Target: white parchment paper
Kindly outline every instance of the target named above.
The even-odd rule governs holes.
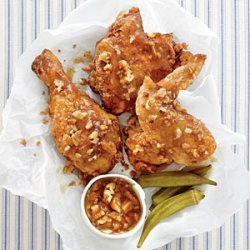
[[[213,77],[218,58],[217,47],[217,38],[209,29],[196,18],[187,13],[173,1],[155,0],[101,0],[92,0],[85,3],[71,13],[60,26],[57,30],[45,30],[19,59],[16,69],[14,82],[11,94],[3,113],[3,129],[0,139],[0,184],[15,194],[23,196],[43,207],[48,209],[54,228],[61,235],[65,249],[76,250],[84,249],[125,250],[135,249],[140,233],[129,239],[114,240],[104,239],[90,232],[87,227],[83,224],[80,213],[80,198],[83,188],[78,186],[65,188],[69,182],[78,179],[73,175],[63,175],[62,170],[65,160],[57,151],[49,132],[49,124],[45,125],[41,123],[42,117],[39,113],[47,107],[48,96],[41,94],[46,88],[30,69],[33,59],[45,48],[49,48],[56,53],[66,69],[72,65],[72,59],[80,55],[87,50],[94,52],[95,42],[101,38],[120,11],[136,6],[140,8],[143,20],[145,31],[150,32],[156,31],[164,33],[173,32],[176,41],[188,43],[190,51],[206,54],[208,58],[205,66],[198,78],[188,90],[180,92],[179,99],[183,106],[193,115],[205,122],[215,137],[218,147],[215,153],[211,178],[218,182],[218,187],[207,186],[202,188],[207,196],[198,206],[188,208],[164,221],[153,230],[144,244],[142,249],[152,249],[165,244],[177,237],[191,236],[218,227],[250,197],[250,175],[245,169],[242,155],[235,154],[232,148],[233,144],[244,143],[244,137],[231,131],[220,123],[220,111],[217,90],[217,84]],[[78,69],[74,76],[74,83],[83,75],[81,69],[82,65],[78,65]],[[147,189],[147,195],[148,205],[150,205],[150,196],[155,189]],[[23,137],[27,140],[27,146],[23,147],[20,142]],[[97,96],[87,89],[88,94],[100,102]],[[116,166],[113,172],[120,172],[120,167]],[[35,145],[37,140],[42,141],[39,147]],[[78,45],[74,50],[73,44]],[[61,53],[56,52],[61,48]]]

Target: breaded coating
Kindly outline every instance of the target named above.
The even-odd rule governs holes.
[[[129,159],[132,165],[136,162],[133,161],[133,155],[136,155],[136,161],[143,162],[147,162],[151,164],[156,165],[167,164],[172,162],[172,158],[169,155],[163,148],[163,151],[159,142],[158,144],[158,141],[154,139],[150,140],[148,140],[148,134],[144,132],[140,126],[131,126],[126,129],[126,133],[128,137],[126,141],[127,146],[132,152],[128,154]]]
[[[173,71],[179,53],[182,49],[186,48],[186,44],[174,44],[172,34],[166,34],[154,33],[148,34],[144,32],[140,13],[138,8],[133,7],[129,11],[120,13],[109,29],[105,37],[98,42],[96,46],[96,54],[92,66],[92,70],[90,74],[90,85],[93,90],[100,94],[104,106],[110,110],[114,114],[119,114],[134,109],[138,91],[143,82],[145,76],[149,76],[152,80],[157,82]]]
[[[70,163],[86,175],[93,176],[106,173],[112,169],[116,163],[120,161],[122,157],[121,148],[121,141],[118,118],[106,112],[88,96],[85,92],[74,85],[68,78],[63,70],[62,66],[57,57],[50,51],[45,49],[40,55],[36,57],[32,65],[32,69],[43,82],[49,87],[50,97],[49,109],[51,118],[51,132],[59,152],[68,159]]]
[[[127,151],[129,158],[132,162],[143,162],[149,164],[155,164],[157,165],[173,161],[179,164],[183,164],[187,166],[207,160],[214,152],[216,148],[215,140],[210,132],[202,122],[186,112],[176,100],[180,90],[187,89],[200,72],[205,62],[206,56],[201,54],[193,55],[189,52],[183,52],[181,56],[181,66],[176,69],[162,80],[156,83],[149,77],[145,77],[144,82],[139,91],[136,103],[136,113],[138,117],[139,125],[135,127],[126,128],[128,136],[126,143]],[[143,140],[135,140],[135,138],[143,138]],[[151,157],[148,156],[150,151]]]

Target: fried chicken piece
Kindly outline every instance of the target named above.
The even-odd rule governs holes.
[[[126,131],[126,133],[128,137],[126,141],[127,146],[132,152],[128,154],[129,159],[132,165],[137,161],[143,162],[147,162],[153,165],[155,165],[168,164],[172,162],[172,158],[164,151],[166,150],[162,150],[161,145],[157,140],[151,139],[153,140],[148,140],[148,134],[144,132],[140,126],[137,126],[133,127],[129,127]],[[136,155],[136,161],[134,161],[133,157],[131,156]]]
[[[139,91],[136,103],[136,112],[139,122],[139,126],[126,129],[128,137],[126,141],[127,151],[131,162],[143,162],[149,164],[157,164],[170,163],[172,160],[179,164],[183,164],[187,166],[206,160],[212,155],[216,148],[216,143],[211,133],[201,121],[189,114],[180,105],[176,99],[180,90],[187,89],[200,72],[205,62],[206,56],[201,54],[193,55],[188,52],[183,52],[181,60],[181,66],[176,69],[162,80],[156,83],[149,77],[145,77],[144,82]],[[144,138],[139,140],[137,138]]]
[[[106,112],[97,104],[83,91],[76,87],[68,78],[63,70],[62,66],[57,57],[50,51],[46,49],[33,61],[32,69],[43,82],[49,87],[50,95],[50,102],[49,107],[51,119],[51,132],[59,152],[67,158],[69,162],[86,175],[95,176],[101,174],[106,173],[112,169],[116,163],[120,161],[122,157],[121,148],[121,141],[118,118]]]
[[[120,13],[109,29],[105,37],[96,44],[96,54],[92,66],[92,70],[90,74],[90,86],[95,92],[99,93],[103,101],[103,105],[116,115],[134,109],[138,91],[143,82],[145,75],[150,76],[154,81],[158,81],[162,79],[174,69],[175,62],[179,52],[186,48],[186,44],[174,44],[172,34],[162,34],[158,33],[146,34],[143,29],[141,16],[138,8],[133,7],[127,12]]]
[[[153,139],[149,140],[147,133],[144,133],[140,126],[131,126],[125,128],[125,133],[128,137],[126,141],[126,148],[129,161],[136,171],[145,174],[152,173],[156,172],[160,165],[167,164],[167,165],[171,163],[172,159],[164,149],[162,150],[160,143]]]

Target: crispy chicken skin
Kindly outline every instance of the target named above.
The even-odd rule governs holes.
[[[143,82],[145,76],[149,76],[154,81],[158,82],[168,74],[173,71],[178,54],[183,48],[186,48],[186,44],[174,44],[172,34],[162,34],[158,33],[146,34],[143,29],[141,16],[138,8],[133,7],[127,12],[121,12],[109,29],[105,37],[96,44],[96,54],[92,66],[92,70],[90,74],[90,86],[95,92],[99,93],[103,101],[103,105],[116,115],[134,109],[138,91]]]
[[[149,141],[148,134],[149,133],[145,133],[140,126],[132,126],[125,130],[125,132],[128,136],[126,143],[129,149],[128,154],[129,159],[132,165],[134,165],[137,161],[142,162],[146,162],[155,165],[167,164],[172,162],[172,159],[166,151],[158,146],[159,143],[154,139],[152,138],[151,137]],[[134,161],[134,158],[136,158],[136,161]]]
[[[205,62],[206,56],[201,54],[193,55],[189,52],[183,52],[181,58],[181,66],[177,68],[163,79],[156,84],[150,77],[146,77],[138,93],[138,97],[136,103],[136,113],[138,117],[139,126],[130,127],[126,129],[128,137],[126,141],[127,152],[131,162],[143,162],[149,164],[154,164],[159,165],[173,161],[179,164],[183,164],[187,166],[207,160],[214,152],[216,148],[216,143],[211,133],[201,121],[189,114],[180,105],[176,100],[180,90],[187,89],[200,72]],[[138,140],[135,138],[142,138],[144,139]],[[147,157],[150,151],[150,157]]]
[[[51,119],[51,132],[59,152],[63,155],[78,169],[83,173],[90,176],[94,176],[105,173],[111,170],[117,162],[121,160],[122,156],[121,149],[121,141],[118,118],[106,112],[98,105],[84,92],[71,83],[64,72],[61,64],[56,56],[50,51],[45,49],[40,55],[36,57],[32,65],[32,69],[43,82],[49,87],[50,97],[50,102],[49,107]]]

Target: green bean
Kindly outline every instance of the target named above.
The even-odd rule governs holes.
[[[146,238],[150,232],[160,221],[173,214],[185,208],[193,205],[198,204],[199,201],[205,197],[203,193],[199,190],[193,189],[172,197],[164,201],[156,206],[149,215],[144,225],[144,227],[141,236],[137,245],[138,248],[140,248],[144,242]]]
[[[213,181],[203,177],[190,173],[183,173],[179,171],[177,172],[172,171],[170,172],[165,172],[158,174],[153,174],[140,176],[137,180],[137,181],[143,188],[150,187],[168,187],[187,186],[191,186],[204,184],[217,185],[217,183]]]
[[[165,200],[171,197],[175,194],[183,189],[183,187],[172,187],[168,188],[163,188],[161,189],[152,196],[152,202],[154,206],[155,204],[155,206],[164,200]]]
[[[193,173],[200,176],[204,177],[207,176],[210,171],[212,167],[213,166],[209,165],[205,167],[202,167],[202,168],[192,171],[192,173]]]
[[[150,207],[149,208],[150,211],[152,211],[156,206],[152,203]]]
[[[165,200],[169,198],[178,193],[180,193],[186,191],[186,188],[180,187],[171,187],[167,188],[162,188],[152,196],[152,204],[150,208],[151,211],[152,209],[152,208],[164,200]],[[202,177],[205,177],[211,169],[211,165],[205,167],[203,167],[197,170],[191,172]]]

